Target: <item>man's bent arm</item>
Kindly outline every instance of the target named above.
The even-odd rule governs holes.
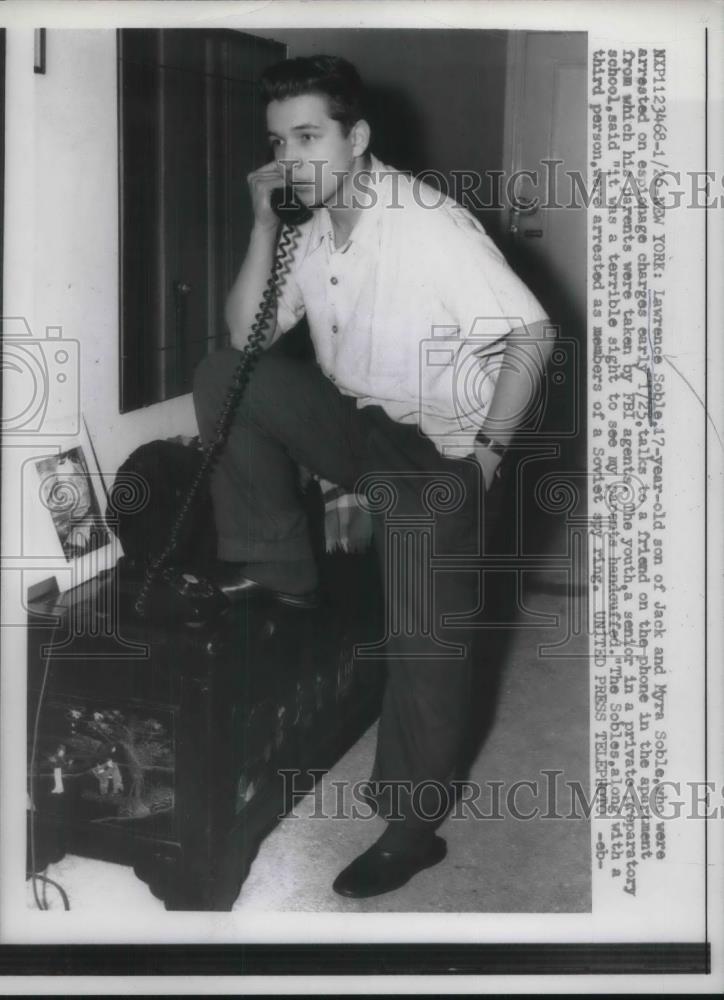
[[[550,321],[546,319],[529,325],[515,328],[508,334],[500,372],[491,403],[480,431],[496,444],[506,447],[511,443],[517,428],[535,399],[555,342],[555,337],[543,335],[551,327]],[[475,454],[483,468],[488,486],[500,458],[488,446],[475,444]]]
[[[531,404],[535,399],[554,345],[555,337],[544,335],[544,331],[551,328],[550,320],[545,319],[529,325],[515,328],[508,334],[500,372],[491,403],[481,429],[482,433],[504,446],[510,445],[517,427],[529,410]]]
[[[241,350],[247,343],[273,267],[278,223],[270,225],[254,224],[246,256],[226,301],[225,316],[230,332],[232,346]],[[266,343],[267,347],[274,339],[277,331],[277,310],[274,302],[266,333]]]

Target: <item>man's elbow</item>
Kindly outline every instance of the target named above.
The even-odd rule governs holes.
[[[544,367],[547,366],[559,335],[559,328],[548,317],[533,324],[534,332],[534,336],[541,354]]]
[[[544,371],[550,359],[558,334],[558,328],[547,317],[533,323],[521,325],[512,329],[508,336],[508,343],[514,345],[513,350],[516,354],[521,350],[528,355],[537,367]]]

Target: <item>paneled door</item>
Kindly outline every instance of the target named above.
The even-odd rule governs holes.
[[[284,45],[235,31],[186,29],[174,30],[125,29],[118,31],[121,266],[120,280],[121,374],[121,412],[190,392],[194,367],[205,354],[228,341],[223,315],[225,296],[242,261],[251,225],[251,211],[246,188],[246,174],[269,158],[266,147],[264,111],[257,93],[257,79],[265,67],[285,57]]]
[[[557,428],[568,459],[578,466],[585,461],[586,312],[586,272],[587,216],[584,199],[573,178],[580,177],[585,186],[587,175],[587,34],[580,32],[518,32],[509,35],[504,164],[508,180],[519,174],[512,190],[514,203],[508,207],[505,250],[514,267],[534,291],[561,330],[561,348],[567,357],[564,363],[550,365],[550,430]],[[572,207],[574,194],[579,207]]]

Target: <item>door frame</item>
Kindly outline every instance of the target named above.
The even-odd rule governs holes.
[[[504,101],[503,139],[502,148],[502,166],[506,182],[519,167],[520,145],[520,131],[518,117],[514,111],[519,107],[524,89],[525,50],[528,32],[521,30],[512,30],[508,32],[506,48],[506,71]],[[512,242],[510,233],[511,207],[504,198],[501,236],[506,246]]]

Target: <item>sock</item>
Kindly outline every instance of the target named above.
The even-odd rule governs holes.
[[[293,561],[279,561],[236,563],[244,570],[244,575],[265,587],[285,593],[298,595],[314,589],[318,583],[318,577],[316,565],[312,560],[304,559]]]
[[[435,836],[435,829],[431,826],[418,826],[412,827],[404,821],[391,821],[377,842],[380,848],[384,850],[406,852],[414,854],[423,853]]]

